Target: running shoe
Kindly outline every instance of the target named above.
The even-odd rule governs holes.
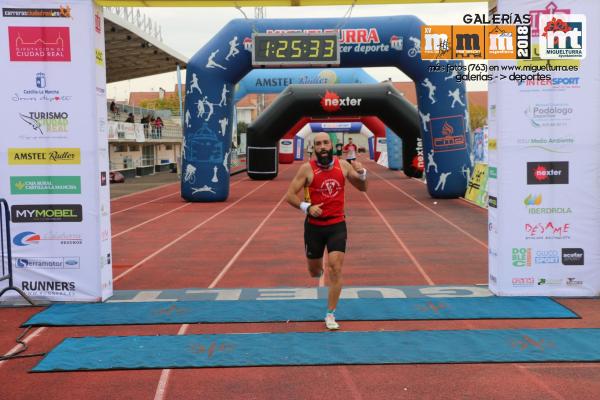
[[[339,328],[339,324],[336,322],[334,314],[330,313],[328,313],[327,315],[326,313],[325,324],[328,330],[338,330]]]

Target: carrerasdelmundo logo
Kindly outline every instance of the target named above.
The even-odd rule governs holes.
[[[8,165],[50,165],[73,164],[81,164],[80,149],[78,148],[8,148]]]
[[[11,219],[13,223],[31,223],[54,222],[80,222],[83,220],[82,205],[78,204],[36,204],[34,205],[15,205],[11,206]]]
[[[71,10],[70,6],[63,7],[61,6],[58,8],[2,8],[2,17],[15,17],[38,18],[71,18]]]

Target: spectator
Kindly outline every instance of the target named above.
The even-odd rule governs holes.
[[[114,100],[112,100],[110,104],[110,111],[113,113],[113,117],[118,119],[119,113],[118,109]]]
[[[144,135],[147,139],[149,131],[148,127],[150,118],[149,115],[145,115],[147,116],[143,116],[140,122],[143,124],[144,131]]]
[[[154,122],[154,124],[156,131],[157,137],[160,139],[162,136],[162,129],[164,125],[164,124],[160,116],[158,116]]]
[[[125,122],[132,123],[136,122],[135,121],[133,113],[129,113],[128,117]]]
[[[151,115],[150,117],[149,124],[150,128],[151,126],[152,133],[152,137],[155,138],[156,138],[156,130],[155,119],[153,115]]]

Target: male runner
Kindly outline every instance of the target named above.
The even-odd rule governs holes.
[[[333,156],[333,147],[328,134],[319,132],[313,139],[315,158],[302,165],[288,188],[287,199],[289,204],[301,210],[307,215],[304,227],[305,250],[307,259],[309,272],[312,277],[320,277],[323,272],[323,260],[324,248],[327,247],[328,255],[328,261],[327,265],[329,280],[328,307],[325,319],[326,328],[333,330],[339,329],[334,314],[340,295],[342,287],[342,268],[346,245],[347,234],[344,210],[344,190],[346,178],[355,187],[361,191],[367,191],[366,170],[358,161],[352,164]],[[304,188],[306,198],[302,202],[296,194]]]
[[[343,152],[346,153],[346,161],[347,161],[352,164],[356,159],[357,152],[358,150],[357,146],[353,143],[352,138],[348,138],[348,144],[346,144],[343,148]]]

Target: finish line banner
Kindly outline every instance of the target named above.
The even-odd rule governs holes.
[[[104,33],[102,11],[90,0],[48,1],[9,0],[2,3],[0,19],[0,67],[5,77],[0,80],[1,105],[4,127],[0,144],[0,193],[10,204],[14,284],[35,300],[58,301],[100,301],[112,296],[112,283],[107,121]],[[10,302],[21,298],[13,291],[8,291],[0,300]],[[0,289],[7,284],[0,281]]]
[[[489,84],[489,221],[489,289],[498,295],[570,296],[598,296],[600,292],[600,205],[597,201],[600,197],[600,139],[597,128],[600,124],[597,106],[600,102],[600,53],[597,46],[589,45],[583,38],[592,39],[600,35],[598,24],[585,24],[585,20],[594,21],[600,19],[600,3],[592,0],[551,2],[543,1],[498,0],[498,13],[532,14],[532,35],[541,38],[532,44],[541,58],[529,61],[490,61],[490,66],[511,67],[528,65],[544,67],[550,79],[539,79],[533,72],[519,71],[527,78],[517,81],[496,79]],[[551,31],[560,25],[573,36],[570,41],[552,40]],[[548,47],[554,47],[552,53],[564,55],[561,59],[543,59]],[[550,39],[542,38],[546,30]]]

